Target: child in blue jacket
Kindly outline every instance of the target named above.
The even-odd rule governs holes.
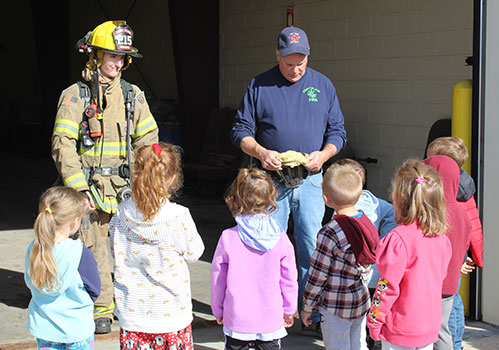
[[[39,212],[34,224],[35,238],[28,248],[25,263],[25,281],[31,292],[32,298],[29,304],[28,329],[37,340],[39,349],[65,349],[90,350],[94,348],[94,337],[93,302],[100,294],[100,281],[95,260],[91,252],[78,240],[70,238],[79,231],[82,217],[87,213],[89,206],[86,195],[69,187],[52,187],[42,194],[39,205]]]

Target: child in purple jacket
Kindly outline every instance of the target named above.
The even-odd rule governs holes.
[[[269,214],[276,209],[277,191],[269,175],[257,169],[241,169],[228,191],[225,200],[238,225],[223,231],[214,254],[212,265],[211,307],[218,324],[223,325],[225,337],[225,349],[238,349],[253,343],[256,349],[281,349],[280,339],[287,335],[285,328],[293,326],[293,316],[297,309],[298,287],[294,249],[288,237],[279,224]]]

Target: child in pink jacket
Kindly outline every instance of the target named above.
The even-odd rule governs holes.
[[[281,339],[287,335],[285,328],[293,326],[293,316],[297,309],[298,287],[294,249],[288,237],[279,224],[270,214],[276,207],[277,191],[269,175],[257,169],[241,169],[226,195],[225,200],[237,224],[235,227],[224,230],[219,240],[212,262],[211,307],[218,324],[223,325],[225,337],[225,349],[244,349],[251,343],[258,349],[281,349]]]
[[[447,269],[452,252],[451,243],[445,234],[447,230],[446,219],[446,208],[442,182],[437,172],[429,166],[417,160],[408,160],[398,170],[392,182],[393,191],[392,196],[396,222],[400,225],[382,239],[376,250],[376,264],[380,273],[380,277],[368,316],[367,322],[371,337],[376,340],[382,339],[383,349],[430,349],[437,340],[441,323],[442,305],[441,301],[443,281],[447,273]]]

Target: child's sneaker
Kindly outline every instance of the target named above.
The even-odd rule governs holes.
[[[305,336],[309,336],[314,337],[321,339],[322,339],[322,334],[320,324],[320,322],[316,322],[318,323],[314,323],[309,326],[306,326],[302,324],[302,329],[301,334]]]
[[[112,320],[109,318],[99,318],[95,320],[95,334],[107,334],[111,332],[111,326]]]

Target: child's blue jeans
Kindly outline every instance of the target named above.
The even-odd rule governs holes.
[[[453,345],[453,350],[462,350],[462,341],[465,327],[464,306],[461,298],[459,294],[456,294],[454,298],[453,304],[450,316],[448,325],[450,331],[452,335]],[[459,289],[461,282],[461,276],[460,278],[458,288]]]
[[[322,221],[325,211],[325,206],[322,195],[322,173],[318,173],[310,176],[304,179],[302,184],[293,188],[288,188],[280,184],[276,184],[280,194],[277,199],[277,209],[273,214],[274,218],[279,222],[285,232],[287,230],[289,217],[292,213],[294,228],[294,237],[296,244],[299,275],[299,287],[298,310],[301,314],[304,289],[308,278],[308,273],[311,257],[316,247],[317,235],[322,226]],[[318,312],[312,313],[312,323],[320,322],[320,316]]]

